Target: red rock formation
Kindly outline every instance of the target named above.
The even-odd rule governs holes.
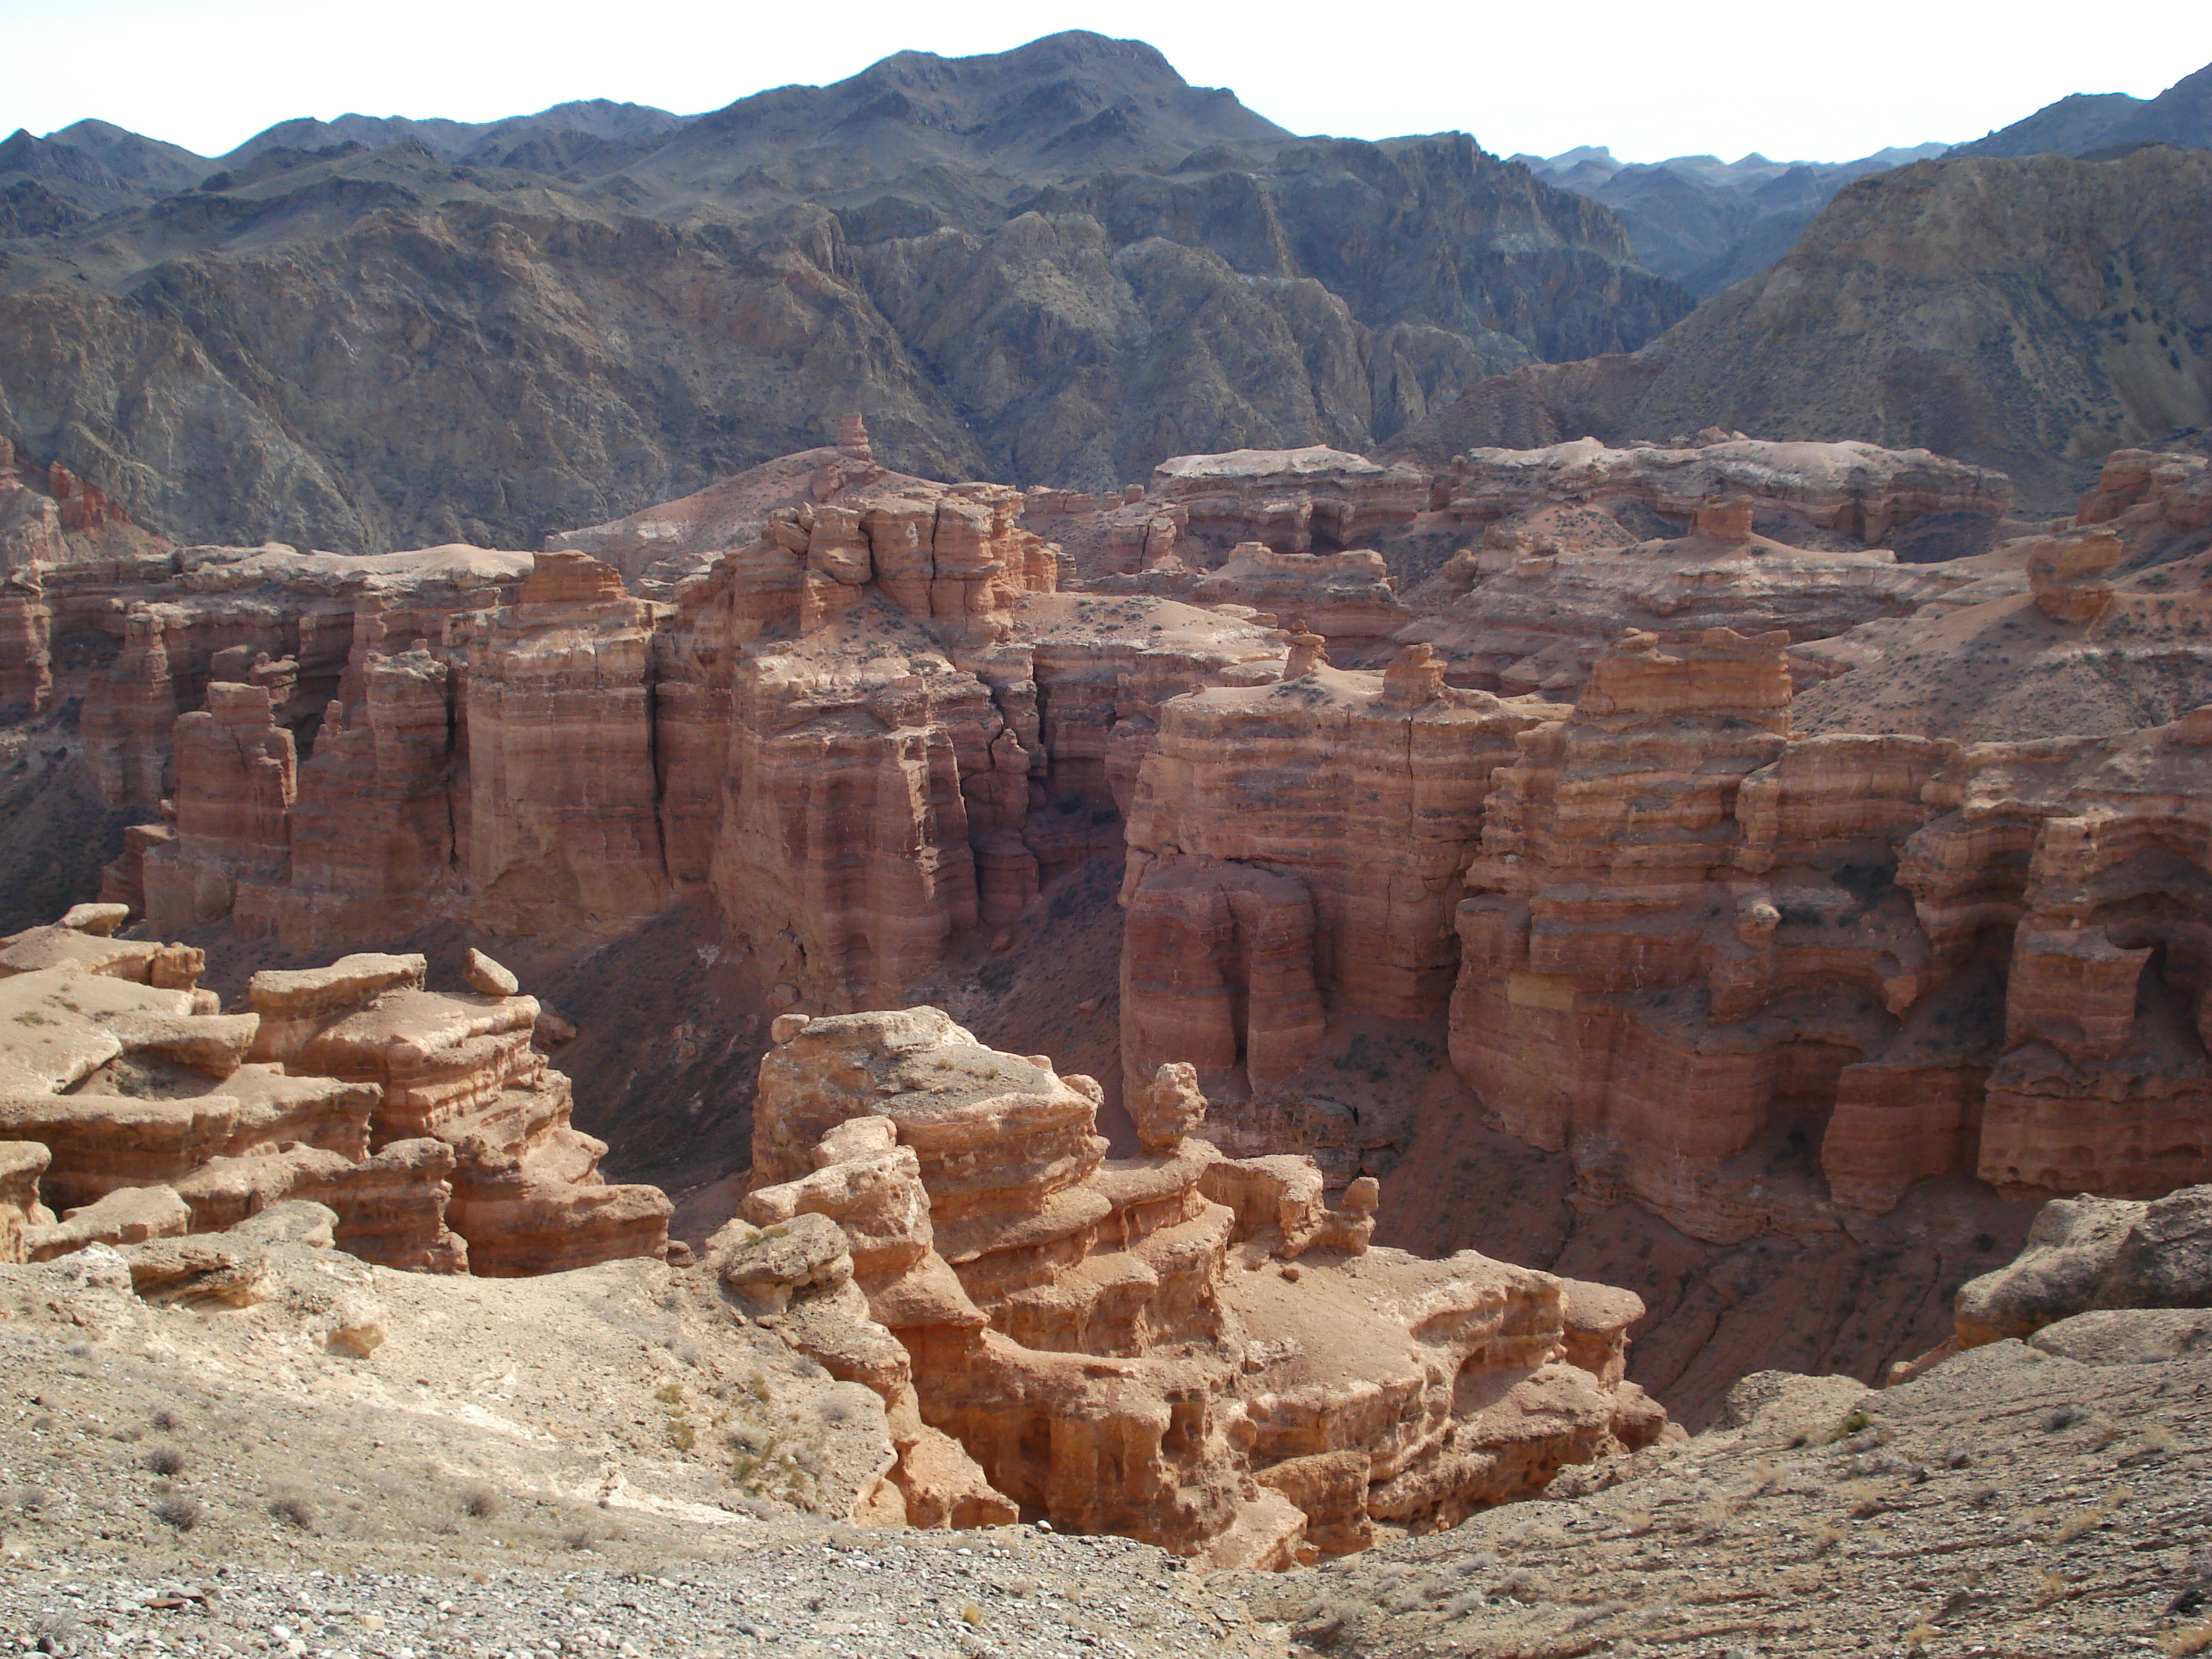
[[[276,724],[269,691],[263,686],[216,683],[209,686],[208,708],[176,720],[174,740],[178,775],[174,838],[144,850],[141,878],[149,925],[157,933],[222,919],[235,908],[240,883],[282,876],[289,856],[289,817],[296,793],[296,762],[293,734]]]
[[[2114,595],[2112,586],[2100,579],[2122,560],[2125,550],[2120,537],[2109,530],[2076,531],[2064,535],[2035,539],[2027,547],[2027,569],[2037,607],[2057,621],[2076,624],[2094,622],[2111,607]]]
[[[1385,562],[1380,554],[1363,550],[1326,554],[1279,552],[1257,542],[1236,545],[1224,564],[1193,582],[1189,598],[1200,605],[1237,605],[1285,617],[1301,617],[1326,637],[1388,637],[1410,620],[1412,613],[1392,589]]]
[[[627,597],[618,574],[582,553],[541,553],[514,605],[490,614],[468,643],[469,863],[476,917],[498,932],[531,933],[563,927],[604,927],[650,915],[668,896],[656,800],[649,668],[653,607]]]
[[[755,1181],[741,1232],[724,1237],[726,1282],[785,1286],[849,1274],[874,1322],[898,1340],[871,1363],[818,1318],[787,1324],[786,1339],[884,1393],[906,1458],[927,1446],[903,1412],[964,1447],[966,1503],[1038,1515],[1066,1529],[1125,1532],[1218,1566],[1284,1566],[1396,1532],[1449,1526],[1478,1506],[1540,1489],[1559,1467],[1650,1441],[1664,1419],[1632,1386],[1578,1367],[1576,1352],[1610,1370],[1621,1331],[1642,1305],[1467,1253],[1437,1263],[1365,1248],[1375,1194],[1368,1182],[1346,1213],[1323,1209],[1320,1172],[1304,1158],[1229,1161],[1207,1143],[1167,1132],[1196,1110],[1155,1117],[1156,1149],[1111,1162],[1093,1130],[1097,1085],[983,1047],[933,1008],[792,1021],[764,1061],[755,1118]],[[838,1226],[820,1239],[802,1225],[826,1217]],[[1570,1334],[1570,1298],[1586,1310]]]
[[[1317,667],[1272,686],[1202,690],[1165,705],[1156,751],[1144,763],[1130,818],[1124,899],[1129,909],[1121,998],[1126,1087],[1170,1060],[1195,1062],[1210,1091],[1240,1096],[1275,1087],[1320,1049],[1322,1005],[1407,1019],[1441,1012],[1459,959],[1450,920],[1461,876],[1480,839],[1492,773],[1515,758],[1516,736],[1561,711],[1444,687],[1425,647],[1411,647],[1386,674]]]
[[[54,683],[52,670],[52,612],[36,567],[0,571],[0,720],[16,721],[42,713],[51,702]]]
[[[2129,556],[2156,553],[2212,525],[2212,461],[2201,455],[2125,449],[2112,452],[2106,459],[2097,484],[2081,498],[2075,522],[2081,526],[2104,526],[2120,538]]]
[[[120,907],[80,907],[64,924],[0,942],[0,1170],[35,1171],[43,1203],[64,1213],[63,1229],[33,1240],[46,1253],[127,1236],[179,1214],[177,1231],[219,1231],[286,1199],[311,1199],[336,1211],[342,1247],[389,1267],[498,1274],[542,1273],[664,1251],[669,1201],[654,1188],[606,1186],[596,1171],[605,1146],[568,1127],[568,1085],[531,1047],[539,1005],[528,996],[423,991],[422,957],[351,957],[325,969],[260,973],[247,984],[245,1012],[218,1014],[213,994],[196,989],[199,951],[106,936]],[[0,1206],[40,1225],[11,1187],[0,1191]],[[0,1235],[0,1249],[21,1249],[20,1235]]]
[[[1241,542],[1259,542],[1283,553],[1329,553],[1370,546],[1377,532],[1409,522],[1430,506],[1431,479],[1421,468],[1376,463],[1358,456],[1318,446],[1285,451],[1249,450],[1171,458],[1155,469],[1149,499],[1182,509],[1190,538],[1222,550]]]
[[[317,732],[314,752],[297,772],[297,796],[289,815],[289,859],[280,878],[242,884],[233,921],[243,937],[274,937],[288,950],[306,952],[390,933],[396,915],[417,923],[458,907],[462,889],[455,822],[468,823],[456,787],[452,670],[441,653],[416,647],[392,655],[368,651],[360,665],[361,696],[351,710],[333,700]]]
[[[1571,503],[1613,509],[1631,501],[1668,518],[1690,519],[1703,504],[1732,495],[1781,511],[1814,528],[1842,533],[1867,546],[1884,546],[1898,530],[1923,518],[1955,513],[1982,521],[1983,543],[2011,507],[2011,485],[2002,474],[1916,450],[1891,451],[1867,443],[1777,442],[1737,439],[1685,447],[1643,446],[1614,450],[1589,438],[1534,450],[1479,448],[1455,458],[1437,477],[1435,492],[1443,514],[1474,527],[1508,519],[1534,503]]]
[[[1906,843],[1898,879],[1912,892],[1936,959],[1968,973],[1996,956],[2006,967],[2001,1025],[1980,1098],[1966,1102],[1954,1151],[1944,1142],[1942,1113],[1924,1136],[2000,1188],[2146,1197],[2212,1176],[2212,1096],[2202,1077],[2211,982],[2198,939],[2212,855],[2212,708],[2172,724],[2115,738],[2056,738],[2036,744],[1971,745],[1933,804],[1951,806]]]
[[[164,635],[165,617],[149,607],[129,613],[123,649],[112,668],[96,678],[80,719],[100,791],[111,804],[153,807],[168,793],[172,736],[179,708]]]
[[[1454,1062],[1506,1127],[1538,1145],[1563,1149],[1697,1237],[1736,1238],[1826,1200],[1814,1176],[1822,1141],[1841,1154],[1842,1097],[1939,1082],[1960,1059],[1905,1015],[1930,984],[1925,942],[1890,877],[1899,842],[1921,821],[1920,793],[1952,746],[1908,738],[1839,738],[1790,744],[1783,640],[1717,633],[1687,651],[1636,637],[1598,665],[1575,716],[1528,734],[1522,762],[1501,773],[1458,920],[1464,955],[1451,1018]]]
[[[319,684],[336,685],[286,823],[289,855],[241,872],[234,847],[197,845],[206,815],[246,811],[234,781],[192,750],[186,821],[170,837],[147,831],[112,874],[111,891],[129,901],[149,886],[143,869],[228,871],[235,927],[304,951],[387,937],[395,912],[514,933],[616,929],[657,909],[672,894],[708,890],[773,972],[820,1003],[898,996],[936,971],[958,930],[1018,916],[1051,872],[1109,843],[1158,702],[1272,653],[1259,630],[1177,607],[1144,604],[1138,640],[1079,603],[1058,603],[1059,550],[1019,526],[1021,494],[994,484],[938,485],[878,472],[850,433],[832,487],[765,513],[757,536],[659,605],[629,598],[614,570],[574,549],[542,553],[512,605],[494,581],[506,557],[450,548],[397,556],[391,579],[362,586],[361,562],[273,550],[185,559],[198,600],[194,649],[296,702]],[[343,672],[283,633],[223,644],[213,626],[283,574],[349,603]],[[681,504],[674,518],[712,544],[758,491]],[[226,889],[218,880],[179,915],[211,921]]]
[[[1578,694],[1596,659],[1626,630],[1649,633],[1668,644],[1690,644],[1715,626],[1752,634],[1786,629],[1795,644],[1827,641],[1863,625],[2020,591],[2020,577],[1974,566],[1899,564],[1888,551],[1797,546],[1752,532],[1744,497],[1716,498],[1712,505],[1691,504],[1692,526],[1688,535],[1642,540],[1603,512],[1540,498],[1485,532],[1480,547],[1462,568],[1468,589],[1401,629],[1398,638],[1432,643],[1453,682],[1514,694],[1537,689],[1565,699]],[[1793,672],[1804,678],[1841,671],[1814,649],[1792,654]]]

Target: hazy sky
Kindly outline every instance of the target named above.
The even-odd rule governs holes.
[[[1783,0],[1585,0],[1584,3],[1226,6],[1191,0],[893,5],[870,0],[765,6],[738,0],[537,0],[528,6],[471,0],[383,0],[371,7],[318,7],[291,0],[0,0],[0,31],[13,69],[0,101],[0,131],[46,131],[89,115],[216,155],[282,118],[355,112],[484,119],[595,95],[695,113],[775,85],[838,80],[901,48],[955,55],[1001,50],[1063,27],[1149,40],[1196,84],[1228,86],[1260,112],[1295,131],[1369,137],[1460,128],[1501,155],[1601,143],[1629,161],[1758,149],[1776,159],[1846,160],[1887,145],[1971,139],[2072,91],[2120,91],[2149,96],[2212,58],[2212,9],[2201,0],[2135,0],[2111,28],[2052,7],[1943,0],[1813,5]]]

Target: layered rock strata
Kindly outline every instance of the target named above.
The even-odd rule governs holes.
[[[1517,757],[1516,736],[1562,712],[1553,704],[1448,687],[1427,647],[1413,645],[1386,672],[1336,670],[1322,660],[1270,686],[1207,690],[1174,700],[1163,709],[1158,748],[1142,768],[1130,820],[1123,899],[1128,912],[1121,996],[1126,1091],[1170,1060],[1196,1063],[1209,1091],[1239,1097],[1280,1085],[1322,1049],[1328,1011],[1417,1019],[1442,1007],[1459,960],[1451,918],[1495,773]]]
[[[1181,605],[1059,596],[1060,551],[1018,524],[1024,497],[997,485],[935,485],[876,469],[857,420],[841,449],[813,458],[812,498],[744,518],[765,485],[667,509],[696,541],[757,531],[653,601],[631,597],[617,570],[576,547],[538,553],[518,588],[488,583],[431,623],[387,604],[373,640],[361,629],[305,759],[280,776],[285,735],[272,687],[214,682],[207,711],[176,721],[173,824],[143,833],[112,877],[112,896],[143,902],[155,931],[221,920],[301,952],[387,937],[395,914],[527,935],[616,933],[684,895],[709,894],[769,976],[818,1006],[896,999],[935,974],[962,930],[1013,919],[1053,873],[1113,843],[1158,701],[1223,678],[1270,674],[1279,647],[1262,628]],[[577,538],[611,552],[668,541],[643,520]]]
[[[724,1275],[765,1288],[849,1274],[881,1339],[866,1346],[845,1326],[793,1317],[785,1338],[885,1397],[897,1441],[923,1449],[928,1430],[957,1441],[975,1472],[953,1507],[1047,1519],[1061,1530],[1126,1532],[1216,1565],[1278,1566],[1361,1547],[1377,1536],[1450,1525],[1479,1507],[1540,1490],[1559,1467],[1647,1443],[1666,1431],[1663,1415],[1620,1376],[1620,1341],[1640,1303],[1465,1253],[1439,1262],[1368,1248],[1376,1191],[1365,1182],[1328,1210],[1318,1168],[1299,1157],[1233,1160],[1188,1133],[1204,1111],[1188,1068],[1168,1068],[1143,1108],[1146,1151],[1112,1160],[1094,1129],[1100,1091],[1091,1080],[983,1047],[936,1009],[781,1020],[755,1107],[753,1185]]]
[[[568,1083],[532,1047],[538,1001],[516,994],[426,991],[423,957],[353,955],[325,969],[257,973],[231,1013],[198,986],[200,951],[112,936],[122,907],[83,906],[60,924],[0,939],[0,1245],[13,1260],[38,1259],[85,1247],[223,1231],[287,1200],[311,1200],[336,1212],[337,1242],[362,1259],[399,1268],[511,1276],[665,1252],[670,1203],[655,1188],[608,1186],[597,1173],[604,1145],[570,1128]]]
[[[1128,1080],[1165,1059],[1189,1059],[1255,1123],[1318,1080],[1302,1074],[1364,1016],[1446,1022],[1452,1061],[1495,1123],[1538,1146],[1570,1152],[1593,1194],[1632,1197],[1703,1239],[1838,1224],[1833,1207],[1883,1212],[1918,1179],[1965,1174],[2014,1194],[2081,1190],[2142,1197],[2212,1174],[2212,1102],[2202,1088],[2204,984],[2192,929],[2212,855],[2202,823],[2208,714],[2120,736],[1966,745],[1908,734],[1795,734],[1789,636],[1712,630],[1686,645],[1633,633],[1600,658],[1573,708],[1452,690],[1414,647],[1384,677],[1327,668],[1259,690],[1209,690],[1170,702],[1132,813],[1121,1013]]]
[[[1219,454],[1178,456],[1156,467],[1145,502],[1182,527],[1186,540],[1218,554],[1242,544],[1256,542],[1280,554],[1328,554],[1368,547],[1379,534],[1408,523],[1429,508],[1434,484],[1426,470],[1402,465],[1385,465],[1323,446],[1287,450],[1243,449]]]
[[[1454,1058],[1496,1114],[1526,1139],[1602,1158],[1631,1191],[1709,1237],[1752,1224],[1708,1207],[1719,1172],[1759,1142],[1811,1156],[1837,1202],[1881,1211],[1922,1176],[1973,1173],[2007,1191],[2157,1192],[2212,1170],[2212,1112],[2198,1088],[2190,899],[2211,859],[2196,818],[2203,717],[2122,738],[1968,746],[1901,736],[1790,737],[1778,643],[1717,636],[1697,653],[1632,647],[1604,662],[1573,718],[1530,735],[1522,763],[1500,775],[1459,920],[1465,955],[1452,1020]],[[1746,1165],[1722,1183],[1747,1200],[1778,1171]]]

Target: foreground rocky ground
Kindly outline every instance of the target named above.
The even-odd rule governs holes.
[[[880,1534],[761,1523],[709,1557],[631,1548],[635,1565],[616,1565],[600,1556],[488,1561],[477,1569],[405,1572],[318,1566],[307,1553],[289,1568],[237,1568],[180,1554],[121,1563],[69,1553],[0,1570],[0,1623],[31,1652],[149,1652],[472,1656],[506,1654],[877,1656],[1277,1655],[1289,1651],[1281,1628],[1255,1622],[1240,1601],[1216,1595],[1163,1553],[1120,1539],[1061,1539],[1016,1528],[989,1534]]]
[[[471,1656],[519,1653],[946,1655],[1280,1651],[1234,1601],[1213,1597],[1176,1557],[1120,1538],[1073,1539],[1026,1526],[971,1532],[861,1529],[825,1520],[890,1451],[866,1389],[832,1381],[767,1333],[702,1319],[679,1273],[656,1261],[626,1261],[545,1279],[497,1282],[396,1273],[297,1247],[274,1252],[287,1291],[246,1310],[148,1304],[114,1282],[123,1257],[96,1249],[46,1267],[10,1269],[0,1304],[0,1652]],[[371,1361],[318,1343],[301,1311],[320,1279],[372,1297],[386,1337]]]
[[[1480,1515],[1459,1528],[1282,1579],[1239,1585],[1262,1618],[1290,1622],[1301,1645],[1358,1655],[1975,1653],[2045,1656],[2197,1651],[2208,1644],[2203,1627],[2205,1407],[2212,1363],[2091,1365],[2010,1342],[1973,1351],[1901,1389],[1870,1394],[1847,1380],[1753,1376],[1739,1387],[1740,1426],[1718,1428],[1670,1453],[1647,1454],[1620,1484],[1578,1498],[1512,1505]]]
[[[2039,1336],[1976,1348],[1893,1390],[1765,1372],[1738,1385],[1729,1423],[1691,1442],[1568,1473],[1548,1498],[1489,1510],[1454,1529],[1285,1575],[1196,1574],[1170,1555],[1121,1539],[1063,1537],[1029,1526],[938,1533],[851,1529],[763,1502],[737,1500],[711,1524],[634,1492],[549,1499],[515,1468],[496,1484],[455,1479],[515,1425],[416,1423],[447,1437],[443,1475],[428,1473],[399,1413],[375,1419],[313,1406],[343,1358],[303,1359],[294,1400],[243,1379],[216,1392],[143,1361],[83,1356],[38,1373],[18,1368],[0,1426],[8,1537],[0,1562],[0,1630],[27,1652],[344,1655],[479,1659],[505,1654],[899,1656],[1808,1654],[2090,1656],[2196,1652],[2207,1646],[2204,1462],[2212,1358],[2154,1358],[2109,1322],[2200,1316],[2086,1315]],[[281,1467],[292,1504],[271,1513],[262,1495]],[[263,1437],[283,1443],[282,1464],[251,1451]],[[365,1459],[382,1453],[392,1477],[380,1487]]]

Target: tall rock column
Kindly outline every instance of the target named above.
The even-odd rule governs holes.
[[[466,782],[459,773],[450,665],[419,640],[398,654],[365,652],[351,671],[362,692],[351,711],[334,699],[326,712],[312,757],[301,768],[299,796],[293,807],[289,873],[286,885],[241,889],[235,924],[245,936],[273,935],[289,951],[304,951],[388,940],[451,911],[461,895],[454,827],[455,794]]]
[[[208,708],[177,719],[174,741],[179,781],[174,840],[146,852],[143,875],[148,924],[157,933],[230,915],[242,883],[281,880],[289,857],[289,814],[296,792],[296,754],[291,733],[276,723],[267,688],[217,682],[208,687]]]
[[[126,616],[124,647],[113,665],[95,677],[86,698],[81,721],[90,763],[101,796],[111,805],[153,807],[167,794],[171,738],[179,713],[162,615],[151,607],[140,606]]]
[[[658,910],[668,892],[656,799],[650,676],[654,606],[629,597],[617,572],[580,552],[540,553],[514,605],[488,615],[469,644],[466,702],[470,762],[470,860],[477,921],[501,932],[528,933],[618,925]]]
[[[1478,845],[1493,775],[1516,757],[1516,736],[1564,712],[1556,705],[1446,687],[1426,645],[1410,646],[1383,674],[1332,669],[1321,656],[1319,637],[1293,631],[1285,678],[1277,684],[1204,689],[1162,703],[1156,748],[1140,762],[1129,818],[1122,1000],[1125,1086],[1133,1090],[1164,1061],[1191,1060],[1216,1094],[1263,1093],[1319,1052],[1325,1033],[1322,997],[1333,1006],[1403,1020],[1437,1017],[1449,1000],[1460,950],[1451,924],[1463,870]]]

